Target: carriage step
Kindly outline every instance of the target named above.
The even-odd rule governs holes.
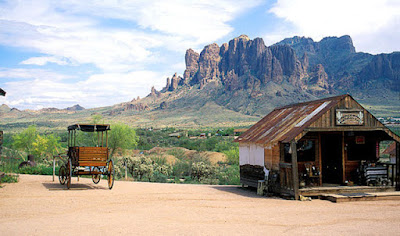
[[[77,175],[92,175],[99,174],[103,174],[103,172],[99,171],[79,171],[78,170]]]

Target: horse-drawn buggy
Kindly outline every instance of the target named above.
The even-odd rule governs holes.
[[[102,175],[107,177],[109,189],[112,189],[114,182],[114,165],[112,159],[109,158],[108,139],[108,132],[110,129],[110,125],[106,124],[75,124],[68,127],[68,153],[67,155],[68,159],[64,165],[60,167],[59,174],[59,180],[62,185],[66,184],[68,190],[71,186],[71,182],[72,176],[91,175],[92,179],[95,184],[99,183]],[[97,136],[97,144],[89,147],[87,146],[77,146],[77,131],[96,133],[93,137]]]

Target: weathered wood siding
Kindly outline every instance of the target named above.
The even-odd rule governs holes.
[[[325,113],[318,119],[309,126],[309,128],[334,128],[338,130],[343,130],[351,128],[352,129],[358,129],[373,128],[377,127],[384,128],[384,125],[378,121],[375,117],[350,97],[346,97],[340,101],[337,105],[333,107]],[[358,126],[336,126],[336,109],[359,109],[364,111],[364,125]]]

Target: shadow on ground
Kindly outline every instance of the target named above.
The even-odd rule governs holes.
[[[91,184],[76,183],[72,183],[70,189],[69,188],[68,190],[66,185],[62,185],[58,182],[54,182],[50,183],[46,182],[48,183],[42,183],[42,185],[50,191],[69,190],[69,191],[80,190],[101,189],[99,190],[109,190],[108,188],[103,186]]]
[[[240,186],[212,186],[212,188],[222,191],[237,194],[245,197],[256,198],[264,198],[261,196],[257,195],[257,192],[255,188],[244,188]]]
[[[248,187],[245,188],[240,186],[212,186],[214,189],[222,191],[239,195],[244,197],[253,198],[267,199],[286,200],[275,196],[267,197],[269,196],[261,196],[257,195],[257,190],[256,188]]]

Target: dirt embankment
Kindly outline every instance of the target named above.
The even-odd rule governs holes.
[[[244,190],[235,186],[186,185],[130,182],[116,181],[113,189],[108,191],[106,181],[102,180],[98,185],[93,184],[90,179],[81,178],[78,183],[76,178],[72,178],[72,188],[67,190],[57,182],[51,182],[51,176],[39,176],[21,175],[19,184],[4,184],[0,191],[0,235],[119,235],[249,235],[378,235],[399,235],[400,201],[334,203],[318,200],[307,202],[285,200],[274,198],[258,197],[254,191]]]

